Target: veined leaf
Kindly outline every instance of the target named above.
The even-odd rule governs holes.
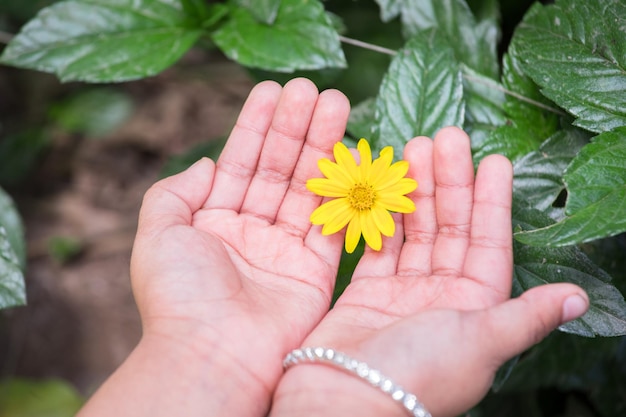
[[[24,229],[21,218],[13,201],[9,195],[0,187],[0,228],[4,228],[4,238],[7,240],[12,252],[16,255],[20,269],[24,270],[26,261],[26,245],[24,233]]]
[[[222,25],[213,35],[214,42],[228,57],[246,66],[281,72],[291,72],[295,70],[311,70],[331,67],[344,68],[346,63],[337,33],[330,18],[326,13],[322,4],[317,0],[282,0],[278,13],[272,25],[259,22],[249,9],[235,8],[230,16],[230,20]]]
[[[0,60],[4,64],[54,73],[63,81],[116,82],[141,78],[157,74],[175,62],[191,47],[202,32],[197,28],[188,26],[189,20],[183,11],[179,0],[68,0],[53,5],[44,9],[22,29],[6,48]]]
[[[498,16],[493,14],[485,14],[483,20],[478,21],[464,0],[399,0],[395,1],[387,0],[377,0],[381,8],[381,17],[388,20],[400,13],[405,37],[410,38],[419,32],[431,29],[438,29],[441,35],[447,38],[455,53],[458,60],[478,72],[493,78],[498,77],[499,69],[496,47],[500,36]]]
[[[610,276],[592,262],[584,253],[574,246],[558,248],[534,247],[515,242],[514,247],[514,293],[518,294],[532,287],[549,283],[564,282],[570,282],[581,286],[588,294],[590,301],[589,311],[582,317],[559,327],[563,331],[589,337],[597,336],[614,336],[626,334],[626,303],[621,293],[610,282]],[[523,204],[515,204],[513,219],[515,225],[527,230],[539,227],[543,227],[552,222],[547,216],[539,211],[527,207]]]
[[[531,8],[515,32],[514,40],[525,71],[542,89],[543,94],[578,118],[574,124],[597,133],[609,131],[616,127],[626,125],[626,29],[626,3],[620,0],[559,0],[554,5],[544,6],[538,3]]]
[[[593,240],[618,234],[626,230],[626,126],[612,131],[596,136],[590,144],[586,145],[568,167],[563,178],[568,194],[565,210],[566,217],[557,223],[537,230],[523,231],[516,233],[516,240],[528,244],[546,246],[564,246]]]
[[[376,100],[373,98],[369,98],[352,107],[346,129],[348,133],[350,133],[355,139],[365,138],[369,140],[373,137],[375,128],[375,118]]]
[[[566,168],[582,147],[588,142],[589,138],[581,130],[568,129],[559,131],[549,138],[540,146],[539,150],[528,153],[514,164],[514,176],[513,187],[516,198],[529,204],[530,207],[540,210],[554,218],[557,214],[550,214],[557,210],[551,207],[559,195],[565,188],[562,178]]]
[[[503,63],[502,86],[495,85],[494,89],[500,87],[506,93],[502,107],[506,122],[494,128],[484,140],[473,144],[474,157],[477,161],[490,154],[496,153],[504,155],[514,162],[528,153],[537,150],[540,144],[558,129],[558,111],[540,92],[538,87],[521,69],[515,53],[514,41],[509,48],[509,53],[504,56]]]
[[[445,39],[440,37],[437,30],[430,30],[418,34],[405,45],[394,58],[382,82],[376,104],[377,133],[374,144],[378,150],[385,145],[392,145],[395,149],[395,155],[401,155],[406,142],[415,136],[422,135],[433,137],[438,130],[447,126],[462,126],[464,118],[463,87],[461,73],[453,52]]]
[[[471,138],[472,150],[480,149],[489,136],[500,126],[505,124],[507,120],[504,112],[502,108],[505,101],[505,96],[503,92],[503,87],[495,80],[481,74],[462,64],[465,110],[465,119],[464,128]]]
[[[258,21],[269,25],[273,24],[277,16],[281,4],[281,0],[236,0],[237,4],[249,10]]]

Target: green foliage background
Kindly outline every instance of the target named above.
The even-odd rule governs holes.
[[[334,86],[346,92],[354,105],[345,141],[368,137],[377,149],[393,144],[397,156],[408,139],[418,135],[431,136],[448,124],[462,127],[470,134],[475,161],[491,153],[502,153],[514,161],[515,296],[532,286],[555,282],[574,282],[587,290],[592,304],[588,313],[502,368],[492,393],[469,415],[474,416],[626,416],[626,304],[623,295],[626,285],[626,72],[626,3],[621,0],[558,0],[552,4],[487,0],[364,0],[351,2],[310,0],[230,0],[222,3],[199,0],[70,0],[30,4],[32,10],[11,0],[0,7],[0,14],[30,16],[43,7],[6,46],[0,59],[4,65],[53,73],[62,80],[95,83],[115,83],[152,76],[170,67],[192,47],[217,48],[227,57],[250,69],[252,77],[284,80],[299,75],[310,76],[322,88]],[[19,216],[9,196],[0,189],[0,307],[25,303],[22,272],[24,245]],[[37,134],[23,134],[0,142],[0,149],[39,148]],[[339,275],[338,293],[346,285],[359,255],[343,257]],[[83,97],[81,106],[119,100],[107,94]],[[58,117],[63,124],[81,123],[80,117],[67,111]]]

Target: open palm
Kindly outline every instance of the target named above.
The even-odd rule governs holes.
[[[308,217],[320,200],[305,189],[305,180],[317,174],[317,159],[332,156],[332,145],[343,137],[350,104],[342,93],[330,90],[320,94],[309,80],[295,79],[282,88],[274,82],[261,83],[254,88],[216,165],[206,158],[187,172],[160,182],[148,192],[140,218],[140,226],[133,256],[133,283],[145,329],[166,327],[170,321],[185,331],[204,334],[202,338],[207,346],[217,346],[239,362],[252,381],[260,381],[269,396],[281,375],[280,363],[286,351],[298,346],[328,310],[340,255],[341,237],[325,238],[316,231],[312,233]]]

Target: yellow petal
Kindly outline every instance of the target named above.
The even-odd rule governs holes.
[[[337,182],[349,189],[349,188],[353,186],[355,179],[351,177],[349,172],[343,167],[333,162],[326,158],[323,158],[318,161],[318,166],[325,177],[329,179]]]
[[[356,210],[355,210],[347,204],[341,204],[338,208],[334,210],[334,214],[332,218],[323,226],[322,233],[324,235],[328,235],[336,233],[344,228],[348,222],[356,215]]]
[[[337,181],[330,180],[325,178],[315,178],[307,180],[306,184],[306,188],[312,192],[318,195],[326,197],[345,197],[349,191],[349,188],[347,188]]]
[[[393,159],[393,148],[390,146],[384,148],[380,153],[380,157],[373,161],[371,169],[370,179],[370,183],[375,186],[379,182],[381,178],[385,177]]]
[[[417,188],[417,182],[410,178],[401,178],[395,183],[383,189],[377,190],[378,194],[379,193],[402,195],[407,194],[413,191]]]
[[[377,204],[379,204],[386,209],[392,211],[402,213],[412,213],[415,209],[415,205],[412,200],[411,200],[405,196],[394,194],[389,194],[379,193],[378,195]]]
[[[358,143],[357,147],[360,157],[360,163],[359,167],[361,176],[360,175],[360,180],[365,183],[369,183],[369,178],[371,170],[372,160],[371,150],[367,140],[361,138]]]
[[[345,237],[345,249],[347,253],[353,253],[359,242],[361,235],[361,224],[359,215],[356,215],[349,221]]]
[[[339,198],[327,202],[323,204],[313,211],[310,217],[311,224],[320,225],[325,224],[331,222],[335,216],[337,211],[343,210],[344,207],[351,207],[345,198]]]
[[[384,173],[382,173],[376,183],[371,184],[378,190],[383,190],[387,188],[401,180],[407,173],[409,167],[408,162],[404,161],[399,161],[390,166]]]
[[[340,167],[344,169],[353,180],[354,182],[358,181],[360,177],[356,162],[354,158],[346,146],[342,142],[338,142],[334,145],[333,152],[334,156],[337,163]]]
[[[383,235],[390,237],[394,235],[395,231],[395,223],[391,214],[382,206],[378,204],[373,207],[371,211],[371,215],[377,227]]]
[[[382,244],[382,240],[380,232],[378,228],[370,211],[362,210],[359,214],[362,232],[364,238],[367,244],[373,249],[377,251],[381,250]]]

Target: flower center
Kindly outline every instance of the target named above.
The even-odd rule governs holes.
[[[352,207],[358,210],[364,210],[371,209],[373,206],[376,198],[376,194],[372,186],[368,184],[356,184],[350,190],[347,197],[349,202]]]

